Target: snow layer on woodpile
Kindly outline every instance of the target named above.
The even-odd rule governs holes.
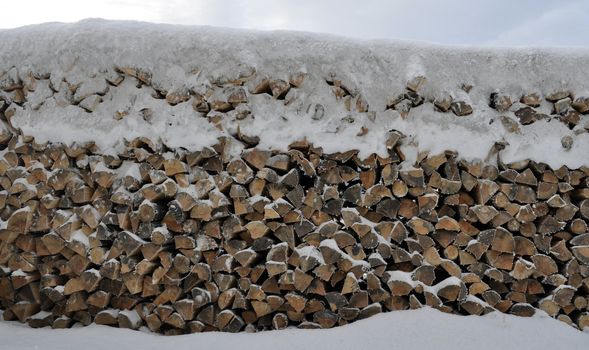
[[[237,132],[238,125],[242,133],[260,136],[260,146],[283,150],[293,141],[305,138],[328,152],[358,149],[363,157],[375,152],[384,156],[386,132],[394,128],[406,134],[406,152],[411,162],[419,151],[440,152],[447,149],[456,150],[465,159],[485,159],[494,143],[501,140],[510,144],[502,153],[505,162],[530,158],[557,167],[564,164],[573,167],[589,164],[589,133],[577,134],[558,121],[541,120],[531,125],[520,126],[521,133],[507,133],[499,119],[500,114],[489,106],[489,95],[499,91],[518,100],[522,94],[535,92],[545,95],[561,90],[569,90],[578,95],[586,94],[589,74],[589,49],[499,49],[441,46],[395,41],[361,41],[325,35],[295,32],[264,32],[98,20],[87,20],[72,24],[52,23],[0,31],[0,72],[7,72],[14,66],[22,73],[29,71],[51,75],[51,80],[93,85],[85,88],[94,91],[103,89],[101,79],[114,73],[116,67],[138,67],[151,73],[151,83],[165,91],[182,88],[199,89],[250,74],[287,80],[291,74],[304,73],[306,77],[293,102],[288,105],[265,94],[250,96],[251,116],[242,120],[223,118],[223,131],[216,128],[192,109],[190,101],[171,106],[164,100],[151,98],[151,87],[137,88],[129,78],[119,86],[110,88],[94,112],[88,113],[77,106],[62,107],[54,99],[43,103],[37,111],[27,105],[17,111],[13,123],[27,135],[34,135],[38,141],[82,142],[95,141],[103,152],[114,152],[123,148],[123,140],[142,135],[161,140],[169,146],[196,149],[214,144],[218,137]],[[420,94],[430,100],[442,93],[472,104],[475,113],[464,117],[435,112],[430,102],[412,109],[408,119],[402,119],[397,111],[386,109],[387,100],[404,91],[406,81],[423,74],[427,80]],[[336,99],[325,79],[333,75],[361,94],[375,113],[374,121],[365,113],[347,112],[342,101]],[[28,98],[36,107],[52,93],[46,88],[39,87]],[[311,119],[316,102],[325,106],[325,116],[320,120]],[[574,143],[568,152],[561,145],[561,137],[573,135]],[[145,107],[154,110],[152,121],[145,121],[140,114]],[[113,115],[123,108],[130,113],[122,120],[114,120]],[[550,114],[549,105],[545,100],[538,110]],[[473,86],[468,94],[460,88],[466,84]],[[357,136],[362,127],[369,129],[367,135]],[[580,125],[585,126],[588,117],[583,115]]]
[[[443,350],[447,349],[508,350],[565,349],[569,350],[586,349],[589,342],[589,335],[547,316],[524,318],[495,312],[484,316],[459,316],[442,313],[429,307],[417,310],[398,311],[381,314],[345,326],[322,330],[310,330],[290,329],[252,334],[246,333],[235,334],[214,332],[166,337],[152,333],[93,325],[86,327],[70,329],[33,329],[20,323],[0,321],[0,349],[41,349],[45,350],[112,349],[123,350],[127,349],[156,350],[172,348],[176,350],[191,349],[264,349],[304,350],[320,348],[341,350],[352,349],[428,349]]]

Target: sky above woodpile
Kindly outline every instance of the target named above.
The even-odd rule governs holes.
[[[292,30],[327,33],[360,38],[379,38],[424,41],[445,44],[499,46],[589,46],[589,0],[450,0],[446,1],[432,0],[321,0],[126,0],[101,0],[89,1],[67,0],[20,0],[3,2],[0,17],[0,28],[10,28],[52,21],[72,22],[91,17],[110,19],[146,21],[175,24],[216,26],[265,30]]]

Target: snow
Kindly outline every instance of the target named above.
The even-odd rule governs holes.
[[[45,311],[39,311],[39,312],[31,316],[32,319],[43,319],[47,317],[53,315],[49,312]]]
[[[120,311],[121,310],[115,309],[104,309],[106,310],[101,310],[100,313],[103,313],[108,314],[116,318],[119,315]],[[126,311],[128,311],[127,309]]]
[[[214,181],[209,178],[199,180],[196,184],[191,184],[186,187],[178,187],[177,191],[189,194],[193,198],[201,200],[214,188]],[[212,204],[211,200],[202,200],[204,201],[208,201],[207,204]],[[165,181],[174,181],[169,179]]]
[[[157,232],[163,234],[161,235],[166,236],[170,233],[169,232],[167,228],[166,224],[162,224],[162,226],[157,227],[153,229],[153,232]]]
[[[319,250],[314,246],[310,245],[306,246],[300,247],[295,248],[296,251],[301,258],[314,258],[320,264],[325,264],[323,257]]]
[[[72,233],[70,240],[69,238],[70,243],[71,242],[78,242],[82,244],[89,249],[90,245],[90,244],[88,236],[81,230],[77,230]]]
[[[201,348],[206,349],[276,349],[277,345],[286,350],[322,348],[327,349],[436,349],[469,349],[474,347],[479,350],[586,349],[589,335],[547,316],[535,316],[531,318],[521,318],[496,312],[483,316],[459,316],[446,314],[430,308],[416,310],[392,312],[378,315],[349,325],[326,330],[308,330],[290,329],[252,334],[206,333],[168,337],[142,332],[96,325],[72,329],[35,329],[13,322],[0,321],[0,337],[4,349],[34,349],[55,350],[100,349],[109,348],[121,350],[131,349],[154,350],[172,347],[177,350]]]
[[[481,299],[476,296],[470,294],[466,294],[465,301],[470,301],[478,304],[484,307],[487,307],[492,308],[488,303]],[[542,315],[545,316],[547,315]],[[537,315],[536,317],[538,317]]]
[[[426,286],[422,284],[424,286],[424,290],[426,290],[433,294],[437,295],[440,290],[446,287],[451,286],[459,286],[464,285],[464,282],[458,278],[454,276],[450,276],[433,286]]]
[[[383,259],[382,255],[377,252],[374,252],[373,254],[372,252],[368,258],[368,261],[378,261],[379,264],[386,265],[387,264],[385,260]]]
[[[96,163],[91,163],[91,165],[93,173],[102,172],[104,172],[112,174],[116,174],[117,172],[118,171],[108,168],[103,162],[100,162]]]
[[[13,181],[13,186],[17,184],[19,184],[23,185],[26,189],[27,190],[36,192],[36,187],[28,182],[27,178],[19,178]]]
[[[23,270],[19,268],[11,273],[12,276],[17,277],[24,277],[28,276],[28,274],[24,272],[23,271]]]
[[[142,321],[137,311],[133,310],[121,310],[119,314],[126,316],[131,324],[134,325],[142,324],[141,323]]]
[[[410,163],[420,151],[428,150],[433,154],[448,149],[457,150],[462,158],[484,160],[496,141],[509,142],[502,159],[507,162],[530,158],[557,167],[563,164],[573,167],[589,164],[589,133],[574,134],[588,122],[587,116],[583,116],[578,130],[570,130],[557,120],[542,120],[520,128],[521,133],[509,133],[503,127],[498,112],[488,106],[491,92],[500,92],[517,100],[523,93],[538,92],[545,95],[565,88],[579,95],[587,94],[586,78],[589,74],[589,49],[518,49],[458,47],[382,40],[364,41],[326,35],[292,32],[261,32],[204,27],[159,25],[134,22],[116,22],[92,19],[72,24],[53,23],[0,31],[0,71],[23,76],[30,70],[42,74],[49,73],[53,88],[60,91],[39,105],[49,92],[40,86],[28,95],[31,101],[22,107],[14,106],[16,113],[12,122],[26,134],[35,136],[38,142],[50,140],[68,143],[94,141],[104,153],[113,153],[123,148],[123,140],[141,136],[162,141],[171,147],[182,147],[191,150],[214,144],[220,136],[236,133],[238,126],[243,134],[260,136],[260,146],[284,151],[293,140],[305,138],[328,152],[359,149],[361,158],[375,152],[386,155],[385,142],[389,130],[396,129],[407,135],[405,151]],[[286,104],[265,94],[248,96],[252,115],[240,121],[228,115],[221,119],[222,131],[193,111],[190,101],[171,106],[163,100],[151,98],[152,87],[137,88],[133,78],[128,77],[117,87],[110,86],[105,93],[102,79],[112,77],[115,67],[137,67],[151,73],[152,85],[166,91],[184,88],[201,91],[232,79],[252,75],[286,79],[292,74],[308,74],[300,88],[291,89],[297,98]],[[404,91],[405,83],[417,75],[424,75],[427,79],[420,93],[428,100],[442,93],[472,103],[475,113],[465,117],[435,112],[430,101],[412,109],[407,119],[402,119],[397,111],[384,110],[388,99]],[[91,114],[76,106],[61,104],[61,77],[73,84],[81,83],[81,93],[98,92],[103,100]],[[372,113],[347,112],[342,101],[336,99],[324,78],[333,75],[365,98]],[[574,136],[572,150],[565,151],[559,140],[566,135]],[[318,120],[313,119],[314,107],[318,102],[324,106],[325,116]],[[129,114],[120,120],[114,120],[113,115],[122,109]],[[145,107],[153,110],[153,118],[142,118]],[[370,129],[366,136],[356,136],[362,126]],[[459,87],[469,83],[473,88],[468,94]],[[539,111],[550,112],[548,103],[544,101]]]
[[[14,215],[18,213],[29,212],[31,212],[32,211],[30,207],[28,206],[21,208],[17,210],[12,214]]]
[[[421,283],[417,281],[414,281],[412,275],[414,274],[411,272],[406,272],[399,270],[395,270],[393,271],[388,271],[386,272],[389,277],[387,282],[398,281],[403,282],[408,284],[415,288],[415,286],[419,285]]]
[[[128,161],[124,161],[118,169],[117,171],[119,177],[127,177],[127,176],[140,181],[141,179],[141,175],[139,165],[137,162]]]
[[[575,291],[578,290],[572,286],[562,284],[564,285],[559,285],[558,287],[554,289],[552,293],[553,295],[557,293],[559,291],[563,289],[571,289]]]
[[[337,243],[334,239],[325,239],[320,242],[320,247],[325,246],[332,249],[333,250],[343,253],[340,249]]]
[[[338,253],[342,258],[343,259],[348,260],[352,265],[353,266],[361,266],[366,269],[370,269],[370,265],[367,261],[363,260],[357,260],[352,257],[348,254],[341,250],[334,239],[325,239],[323,240],[322,240],[319,247],[325,246],[333,250],[338,252]]]
[[[95,276],[98,277],[100,277],[101,276],[99,271],[93,268],[87,270],[84,272],[91,273]]]

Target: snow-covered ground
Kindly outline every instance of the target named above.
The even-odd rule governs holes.
[[[132,349],[151,350],[172,349],[176,350],[191,349],[254,349],[258,350],[333,349],[341,350],[350,349],[433,349],[437,350],[456,349],[496,350],[587,349],[589,342],[589,334],[581,332],[561,322],[548,317],[523,318],[496,312],[483,316],[459,316],[447,314],[428,308],[418,310],[400,311],[377,315],[346,326],[323,330],[310,330],[290,329],[249,334],[205,333],[167,337],[144,332],[93,325],[86,327],[62,330],[42,329],[32,329],[19,323],[0,321],[0,349],[45,350],[115,349],[120,350]]]
[[[27,95],[28,101],[23,108],[16,107],[13,124],[40,141],[80,142],[95,141],[105,153],[121,149],[124,139],[142,136],[160,139],[169,146],[195,149],[214,144],[219,136],[236,133],[238,126],[243,134],[260,136],[260,146],[283,150],[293,141],[305,138],[330,152],[359,148],[361,157],[374,152],[385,154],[386,131],[398,129],[408,136],[406,153],[411,162],[419,151],[438,153],[447,149],[457,150],[466,159],[485,159],[494,143],[500,140],[509,144],[503,153],[503,160],[507,162],[529,158],[557,167],[563,164],[573,167],[589,164],[589,134],[583,130],[589,119],[585,114],[575,132],[556,120],[541,120],[531,125],[520,126],[520,133],[507,132],[500,121],[500,114],[489,106],[489,95],[494,92],[505,94],[517,102],[522,94],[536,92],[541,96],[560,90],[569,90],[577,96],[588,96],[589,49],[499,49],[440,46],[393,41],[361,41],[332,36],[295,32],[256,32],[203,27],[160,25],[135,22],[117,22],[98,20],[87,20],[72,24],[52,23],[0,31],[0,72],[8,72],[15,66],[23,77],[30,71],[49,78]],[[152,87],[137,88],[130,79],[105,91],[104,79],[114,76],[115,67],[136,67],[151,73],[151,85],[164,92],[184,88],[201,91],[233,79],[250,76],[288,79],[291,74],[306,74],[305,83],[293,91],[288,105],[265,94],[249,96],[251,116],[239,121],[230,114],[222,118],[222,131],[193,111],[190,101],[171,106],[163,100],[151,98]],[[387,101],[405,90],[405,83],[420,74],[428,79],[420,92],[428,102],[445,94],[473,105],[474,114],[464,117],[435,112],[431,101],[414,108],[404,120],[396,110],[386,109]],[[103,100],[91,114],[76,105],[60,105],[59,94],[50,91],[48,83],[56,90],[64,78],[71,85],[81,84],[82,91],[100,91]],[[342,101],[336,99],[325,79],[333,75],[366,99],[371,113],[348,112]],[[317,103],[324,105],[325,115],[320,121],[312,119]],[[573,148],[567,151],[561,145],[561,138],[566,135],[574,137]],[[538,110],[549,115],[553,106],[544,100]],[[141,115],[146,107],[153,111],[153,118],[147,122]],[[118,110],[129,114],[119,121],[112,118]],[[465,84],[473,87],[468,93],[462,88]],[[523,105],[515,102],[512,112]],[[364,126],[368,134],[358,135]]]

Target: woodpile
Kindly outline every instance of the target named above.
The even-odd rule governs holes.
[[[420,153],[413,168],[403,164],[402,133],[391,131],[386,142],[388,157],[374,155],[362,160],[354,150],[329,155],[306,141],[293,142],[286,153],[259,148],[259,137],[238,132],[220,139],[217,145],[194,151],[170,147],[146,138],[132,139],[118,155],[102,154],[95,145],[39,144],[13,127],[10,119],[25,105],[35,111],[50,97],[59,106],[76,106],[91,114],[125,78],[139,87],[150,86],[153,97],[173,106],[183,103],[221,130],[224,116],[240,120],[253,117],[248,102],[257,95],[292,104],[307,74],[297,73],[281,78],[264,77],[248,70],[198,91],[184,87],[167,91],[153,80],[150,71],[134,67],[119,67],[107,77],[75,84],[43,75],[23,77],[16,68],[2,75],[0,90],[0,301],[4,319],[25,322],[34,327],[62,328],[93,323],[136,329],[143,327],[169,335],[216,330],[232,332],[287,328],[326,328],[342,325],[382,312],[429,306],[451,314],[480,315],[495,311],[530,317],[540,310],[579,329],[589,326],[589,167],[554,169],[531,160],[508,164],[501,161],[501,144],[497,144],[492,163],[461,161],[459,155],[450,151],[440,154]],[[541,97],[537,92],[515,97],[495,91],[489,96],[488,105],[499,113],[501,123],[510,133],[542,119],[556,119],[582,134],[581,115],[589,113],[589,99],[564,90]],[[392,95],[385,104],[405,119],[412,109],[428,103],[437,111],[465,118],[476,112],[470,102],[443,93],[433,98],[421,92],[428,79],[419,75],[407,81],[404,91]],[[372,121],[376,115],[359,89],[333,75],[325,78],[327,86],[350,113],[365,113]],[[313,103],[305,107],[312,120],[321,120],[327,114],[323,104]],[[572,149],[574,140],[568,135],[561,139],[562,148]],[[141,110],[143,120],[150,122],[155,112],[147,108]],[[234,141],[245,149],[239,158],[232,153]],[[112,118],[122,120],[129,111],[121,109]],[[367,127],[362,126],[357,136],[370,135]],[[467,94],[472,86],[461,87]]]
[[[504,164],[498,156],[498,165],[461,161],[453,151],[435,155],[421,154],[415,168],[402,167],[401,133],[391,132],[387,145],[389,156],[360,159],[356,151],[328,154],[304,141],[291,144],[290,151],[283,153],[257,148],[255,142],[245,142],[247,148],[239,158],[232,158],[225,138],[213,147],[194,152],[157,146],[145,139],[131,140],[121,155],[101,155],[92,147],[37,144],[34,140],[11,134],[3,137],[0,164],[0,305],[5,319],[23,321],[34,327],[62,328],[93,323],[136,329],[142,326],[169,335],[216,330],[232,332],[287,328],[327,328],[342,325],[386,311],[420,308],[425,305],[453,314],[480,315],[495,311],[530,317],[539,310],[580,329],[589,325],[589,168],[555,169],[532,161]],[[236,106],[246,96],[233,89],[205,108],[225,110]],[[290,85],[283,80],[260,81],[257,88],[282,99]],[[462,101],[445,104],[439,105],[459,115],[467,111]],[[178,90],[164,97],[172,104],[185,100],[187,93]],[[496,108],[506,109],[511,101],[497,94],[491,101]],[[340,82],[332,81],[332,87],[343,97],[353,95]],[[424,81],[417,79],[409,83],[407,96],[415,95]],[[139,71],[124,71],[147,83],[150,77]],[[356,94],[356,107],[366,109],[360,96]],[[571,106],[585,106],[571,99]],[[532,95],[524,103],[534,105]]]

